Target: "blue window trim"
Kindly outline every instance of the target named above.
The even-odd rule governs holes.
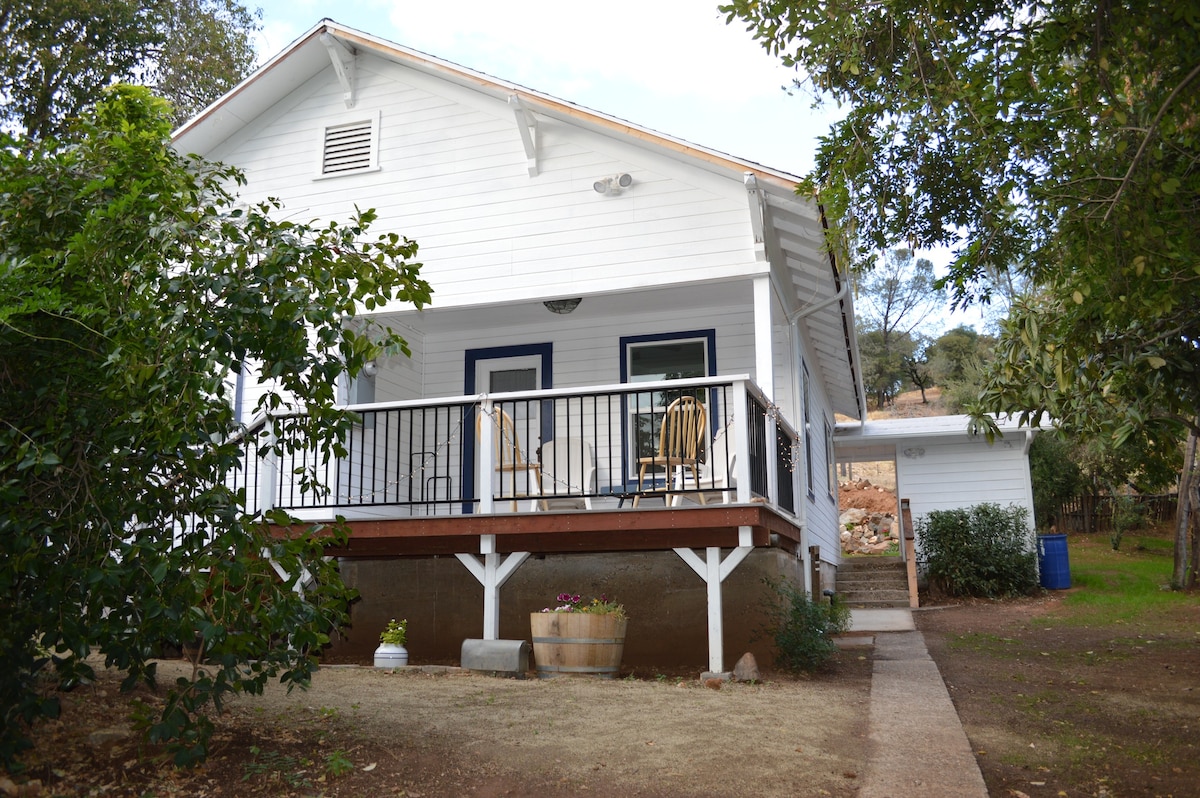
[[[715,348],[716,338],[715,329],[663,333],[620,337],[620,383],[627,383],[628,348],[630,344],[636,344],[676,340],[699,339],[705,339],[707,343],[708,361],[707,366],[709,377],[717,373]]]
[[[716,337],[715,328],[699,330],[624,336],[619,339],[620,351],[619,357],[620,379],[621,384],[628,383],[628,349],[631,344],[639,344],[679,340],[680,341],[702,339],[706,341],[707,361],[707,376],[717,375],[716,346]],[[628,450],[628,397],[622,396],[620,409],[621,415],[622,481],[628,490],[636,489],[636,474],[624,470],[630,467],[630,454]],[[714,405],[710,417],[710,435],[715,435],[715,426],[719,408]]]
[[[464,395],[477,395],[476,374],[478,361],[492,359],[529,356],[540,356],[540,388],[544,390],[553,387],[553,342],[478,348],[465,350],[464,363]],[[462,479],[464,499],[475,499],[475,453],[476,447],[474,410],[464,416],[463,444],[464,448],[462,458],[463,468]],[[545,410],[541,414],[541,435],[543,441],[553,438],[553,425],[552,410]],[[468,501],[463,504],[464,514],[474,513],[474,503]]]

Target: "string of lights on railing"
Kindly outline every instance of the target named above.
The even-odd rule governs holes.
[[[801,461],[801,441],[799,437],[793,438],[787,435],[790,445],[786,447],[778,443],[778,435],[777,438],[778,455],[787,465],[787,469],[790,474],[794,474],[798,465]],[[778,428],[781,422],[787,423],[781,408],[772,401],[768,400],[764,403],[755,402],[763,409],[765,417],[775,422]],[[805,429],[804,433],[809,435],[809,430]]]

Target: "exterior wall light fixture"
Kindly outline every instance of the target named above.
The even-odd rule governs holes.
[[[549,300],[543,302],[544,306],[553,313],[561,315],[565,315],[570,313],[578,307],[582,300],[581,298],[570,298],[568,299]]]

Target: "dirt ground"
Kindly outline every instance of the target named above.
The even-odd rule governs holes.
[[[748,792],[757,796],[854,796],[865,763],[871,665],[866,648],[841,652],[830,671],[808,679],[766,673],[762,683],[728,683],[715,690],[698,682],[695,674],[634,674],[608,681],[583,678],[512,680],[460,673],[384,672],[365,667],[323,668],[307,693],[270,689],[262,698],[240,698],[219,722],[210,760],[196,769],[179,771],[167,765],[160,750],[138,744],[125,717],[127,698],[119,695],[114,675],[67,696],[63,719],[40,726],[27,777],[41,782],[22,791],[26,795],[187,796],[645,796],[652,798],[719,796]],[[182,663],[163,663],[164,679]]]
[[[1200,602],[1190,602],[1152,619],[1096,628],[1069,623],[1063,600],[1068,591],[1055,591],[1038,598],[1005,602],[979,602],[913,613],[933,659],[938,665],[993,797],[1050,796],[1113,798],[1181,798],[1200,795]]]
[[[218,720],[210,760],[196,769],[175,770],[162,749],[139,742],[128,721],[132,697],[153,705],[162,699],[142,689],[133,697],[118,693],[118,674],[104,673],[98,683],[63,695],[63,718],[37,726],[26,773],[0,779],[0,795],[65,796],[499,796],[698,798],[706,796],[856,796],[870,753],[867,737],[872,649],[843,649],[830,671],[805,679],[764,670],[761,684],[728,684],[715,691],[697,682],[696,672],[626,672],[618,679],[507,680],[459,673],[386,672],[364,667],[325,667],[306,693],[272,688],[261,698],[240,697]],[[1073,622],[1062,590],[1025,600],[944,603],[913,614],[950,693],[993,798],[1181,798],[1200,795],[1200,599],[1172,603],[1171,610],[1095,628]],[[181,662],[163,662],[163,681],[184,670]],[[896,740],[896,745],[921,745],[919,740]],[[1106,538],[1081,544],[1107,546]]]
[[[884,513],[894,515],[898,512],[898,505],[894,490],[881,487],[869,481],[863,482],[840,483],[838,491],[839,510],[843,512],[848,509],[854,508],[864,510],[870,513]]]

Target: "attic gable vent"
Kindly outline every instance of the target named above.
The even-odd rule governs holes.
[[[377,112],[373,116],[363,117],[324,127],[318,177],[335,177],[342,174],[372,171],[378,168],[379,116]]]

